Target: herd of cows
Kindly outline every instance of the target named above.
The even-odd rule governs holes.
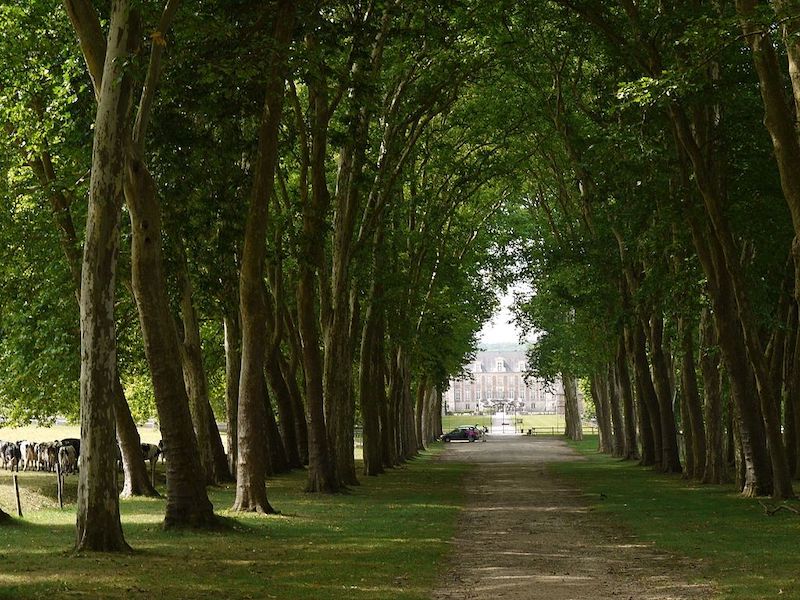
[[[16,442],[0,441],[0,462],[3,468],[14,471],[56,471],[57,465],[62,474],[77,473],[79,468],[80,450],[80,440],[76,438],[68,438],[51,442],[34,442],[25,440]],[[146,443],[141,443],[141,449],[144,460],[151,462],[151,469],[160,457],[164,458],[163,440],[157,445]],[[121,468],[121,452],[117,446],[117,459]]]

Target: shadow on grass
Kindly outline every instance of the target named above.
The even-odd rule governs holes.
[[[679,476],[661,474],[627,461],[621,461],[596,453],[591,441],[577,445],[588,460],[550,465],[551,472],[556,473],[584,492],[593,509],[615,523],[622,525],[642,540],[653,543],[660,549],[688,557],[693,561],[698,580],[712,579],[728,598],[750,599],[797,592],[800,579],[797,569],[800,552],[797,548],[797,540],[800,535],[800,517],[784,510],[768,517],[757,500],[742,498],[732,485],[705,485],[684,480]]]
[[[447,551],[462,497],[462,481],[469,469],[462,465],[431,462],[428,456],[377,478],[366,478],[348,494],[331,496],[303,493],[306,473],[300,472],[269,479],[268,494],[271,502],[283,515],[249,515],[228,512],[236,492],[233,486],[208,488],[210,497],[227,529],[223,531],[163,531],[163,499],[122,499],[122,517],[126,540],[134,549],[133,554],[70,554],[75,532],[74,506],[62,511],[50,507],[30,514],[29,519],[0,530],[0,554],[3,558],[0,590],[13,599],[44,598],[49,600],[73,595],[113,599],[171,597],[184,599],[274,597],[290,600],[323,597],[327,599],[378,598],[391,600],[427,598],[442,555]]]

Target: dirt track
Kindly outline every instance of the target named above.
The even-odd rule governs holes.
[[[451,443],[441,460],[476,463],[476,468],[467,485],[467,505],[462,513],[449,566],[433,599],[576,600],[656,600],[712,598],[712,590],[685,583],[692,565],[678,558],[658,553],[648,546],[635,541],[589,511],[579,491],[566,487],[546,471],[545,464],[556,461],[582,460],[560,440],[550,438],[490,436],[486,443]]]

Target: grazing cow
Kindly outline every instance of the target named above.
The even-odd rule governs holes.
[[[38,456],[35,443],[31,441],[19,441],[19,449],[21,454],[24,471],[32,470],[36,470],[37,466]]]
[[[70,445],[62,445],[58,451],[58,459],[60,467],[62,473],[72,473],[77,471],[77,454],[74,447]]]
[[[60,446],[70,446],[74,448],[75,452],[76,459],[80,457],[80,439],[74,438],[66,438],[61,440]]]
[[[40,469],[48,471],[54,471],[56,462],[58,458],[58,442],[44,442],[37,445],[38,462]]]
[[[141,443],[141,448],[143,459],[146,461],[150,461],[151,465],[151,469],[155,465],[162,450],[157,445],[146,443]]]
[[[155,467],[162,449],[157,445],[146,443],[141,443],[141,448],[143,459],[146,461],[150,461],[151,477],[152,486],[155,486]]]
[[[8,469],[13,470],[19,470],[19,464],[21,460],[21,453],[18,444],[14,442],[4,442],[0,448],[0,454],[2,454],[3,466]]]

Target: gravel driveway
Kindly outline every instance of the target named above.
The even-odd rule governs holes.
[[[584,460],[558,438],[518,436],[489,436],[485,443],[450,443],[439,460],[474,463],[476,467],[467,480],[467,503],[461,515],[449,562],[433,599],[576,600],[655,600],[712,598],[711,589],[686,583],[691,567],[687,560],[657,552],[648,545],[637,541],[593,513],[578,490],[570,488],[549,473],[544,465],[558,461]]]

